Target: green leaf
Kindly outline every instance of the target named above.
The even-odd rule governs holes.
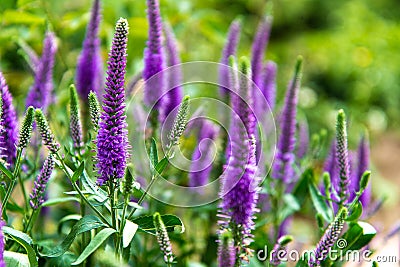
[[[358,220],[362,214],[363,208],[362,209],[362,204],[359,200],[358,202],[353,208],[351,211],[351,214],[345,220],[350,222]]]
[[[154,171],[156,166],[157,166],[158,162],[158,155],[156,141],[154,138],[152,138],[151,143],[149,156],[150,158],[150,168],[152,172]]]
[[[300,210],[300,206],[296,198],[291,194],[285,194],[283,197],[284,203],[286,204],[285,206],[280,213],[281,221],[282,221],[295,212],[299,210]]]
[[[155,235],[156,234],[156,230],[153,221],[153,216],[151,215],[145,215],[147,216],[143,216],[133,219],[132,222],[136,224],[137,224],[140,230],[150,234]],[[161,217],[163,221],[168,232],[171,232],[175,230],[175,228],[178,228],[180,233],[183,233],[185,229],[182,221],[177,216],[168,214],[169,215],[161,215]]]
[[[79,220],[73,227],[70,232],[61,244],[57,246],[53,249],[40,254],[45,257],[58,257],[64,254],[69,248],[72,244],[75,239],[79,234],[95,229],[106,226],[99,218],[93,215],[87,215]]]
[[[56,198],[45,201],[42,206],[44,207],[48,206],[52,206],[68,202],[73,201],[80,202],[80,199],[73,197],[63,197],[59,198]]]
[[[4,251],[4,260],[6,264],[7,267],[31,267],[28,256],[25,254],[8,251]]]
[[[77,265],[81,263],[94,252],[102,245],[104,241],[106,241],[108,237],[117,232],[115,229],[110,228],[107,228],[103,229],[92,239],[88,245],[81,254],[76,261],[75,261],[70,265]]]
[[[6,168],[4,164],[0,161],[0,169],[5,175],[7,177],[11,180],[13,179],[13,174]]]
[[[343,236],[343,237],[347,242],[347,244],[345,248],[342,249],[345,251],[354,250],[358,250],[360,249],[369,243],[376,234],[376,229],[371,225],[365,222],[359,221],[359,222],[350,224],[350,227],[347,231]]]
[[[20,244],[26,251],[28,255],[29,262],[31,267],[36,267],[38,266],[38,262],[36,256],[36,254],[31,245],[32,245],[32,239],[26,234],[22,232],[6,226],[4,226],[2,230],[3,230],[3,233],[9,236],[14,240]]]
[[[313,175],[313,170],[309,168],[310,169],[306,169],[301,176],[292,193],[293,195],[297,200],[297,201],[301,207],[302,206],[306,198],[308,189],[308,181],[312,181],[313,179],[314,173]]]
[[[74,173],[72,177],[73,178],[71,178],[74,183],[80,178],[84,170],[84,161],[83,161],[78,168]]]
[[[137,231],[138,227],[138,225],[128,220],[126,220],[126,223],[123,230],[123,248],[124,248],[128,247]]]
[[[158,161],[158,165],[157,163],[155,170],[156,168],[157,173],[161,174],[164,170],[168,164],[169,161],[168,160],[165,156],[159,163]]]
[[[325,199],[321,194],[312,181],[309,181],[309,190],[312,202],[317,212],[320,213],[325,220],[326,221],[330,223],[333,219],[333,216],[331,211],[327,204]]]

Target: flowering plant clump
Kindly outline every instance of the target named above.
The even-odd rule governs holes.
[[[106,60],[102,21],[108,3],[94,0],[82,45],[73,59],[61,61],[66,42],[58,29],[46,28],[40,58],[25,44],[24,52],[32,71],[32,85],[27,87],[24,106],[13,100],[12,79],[4,68],[0,74],[0,197],[2,202],[0,224],[0,266],[215,266],[228,267],[251,266],[344,266],[346,260],[330,257],[331,251],[350,252],[368,250],[377,231],[367,221],[376,211],[371,183],[369,136],[365,131],[354,154],[349,139],[352,128],[347,125],[346,114],[342,109],[336,112],[336,121],[328,121],[336,129],[329,149],[326,130],[310,135],[309,130],[317,127],[304,119],[308,116],[301,108],[302,82],[303,68],[307,72],[307,61],[298,56],[286,92],[280,92],[277,62],[265,59],[273,22],[271,14],[262,18],[255,33],[250,55],[238,57],[241,39],[250,32],[242,32],[245,24],[243,19],[235,19],[230,25],[219,63],[196,62],[196,67],[182,62],[179,35],[161,12],[163,8],[159,0],[146,0],[148,37],[140,64],[132,63],[127,55],[138,40],[130,37],[144,22],[136,18],[115,18],[115,28],[107,36],[110,49]],[[217,85],[213,94],[198,85],[201,75],[212,80],[209,84]],[[305,253],[291,264],[286,261],[292,246]],[[59,78],[56,69],[59,63],[69,67],[67,73]],[[141,67],[131,82],[127,83],[132,65]],[[309,226],[303,233],[298,222]],[[17,113],[25,108],[23,119]],[[107,71],[103,70],[103,61],[107,63]]]

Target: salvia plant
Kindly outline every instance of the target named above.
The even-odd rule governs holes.
[[[365,130],[354,150],[347,134],[353,132],[342,109],[337,112],[336,121],[330,122],[336,132],[324,130],[313,133],[314,125],[308,127],[307,114],[298,107],[303,69],[307,72],[307,63],[301,56],[293,60],[294,70],[285,92],[280,92],[277,83],[278,64],[265,58],[272,26],[272,15],[262,17],[254,35],[250,55],[237,57],[243,20],[237,18],[230,25],[218,64],[206,74],[219,81],[216,96],[229,110],[220,116],[225,125],[210,116],[215,110],[196,98],[194,85],[187,90],[181,83],[187,74],[181,61],[179,42],[167,17],[162,18],[159,0],[147,0],[148,37],[143,54],[143,70],[137,72],[134,84],[144,83],[141,91],[131,102],[128,98],[131,92],[125,78],[131,64],[128,58],[128,38],[132,20],[121,18],[116,20],[107,60],[107,70],[103,71],[103,46],[101,37],[102,0],[94,0],[81,51],[75,60],[75,76],[54,77],[53,70],[60,62],[56,55],[57,47],[64,44],[49,28],[45,34],[40,58],[27,44],[20,43],[32,71],[32,86],[27,89],[26,106],[14,106],[12,92],[6,81],[7,76],[0,72],[0,196],[2,200],[0,226],[0,266],[219,266],[223,267],[256,266],[338,267],[345,265],[345,258],[332,257],[332,252],[352,253],[369,250],[377,230],[367,221],[382,203],[374,199],[371,183],[369,136]],[[299,238],[298,221],[311,227]],[[266,125],[263,119],[267,112],[271,112],[276,121]],[[288,264],[287,255],[293,255],[291,250],[299,251],[299,258]],[[161,203],[172,203],[175,198],[182,202],[185,209]],[[60,96],[54,97],[54,85],[60,81]],[[168,124],[166,138],[161,138],[164,124]],[[188,205],[189,201],[199,198],[203,203]],[[272,133],[276,124],[277,144]],[[263,153],[274,157],[269,163]],[[64,87],[68,77],[70,86]],[[129,40],[134,45],[137,40]]]

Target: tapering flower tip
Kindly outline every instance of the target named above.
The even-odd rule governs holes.
[[[253,106],[253,100],[251,96],[251,89],[252,85],[251,78],[252,73],[251,70],[250,62],[247,57],[241,57],[239,60],[239,66],[241,74],[239,74],[239,94],[242,98],[242,101],[240,101],[240,109],[244,110],[242,119],[244,123],[249,134],[250,135],[255,133],[255,116],[253,112],[251,107]]]
[[[273,110],[275,106],[276,102],[276,87],[277,65],[275,62],[271,61],[267,61],[267,62],[264,67],[263,71],[263,75],[261,88],[260,88],[271,110]]]
[[[329,172],[324,172],[323,175],[323,181],[324,187],[326,190],[330,190],[332,186],[331,179]]]
[[[359,181],[359,183],[361,183],[366,171],[368,170],[369,166],[369,157],[370,151],[369,146],[368,135],[366,132],[363,137],[362,137],[358,146],[357,155],[357,163],[356,178],[355,182]],[[364,191],[360,198],[360,200],[364,207],[368,206],[371,200],[371,185],[369,185],[364,188]]]
[[[128,31],[128,23],[126,19],[120,18],[116,24],[111,50],[109,54],[105,93],[103,96],[103,111],[100,118],[99,129],[97,137],[97,163],[96,165],[100,175],[98,178],[97,183],[101,185],[110,180],[114,183],[118,183],[119,179],[123,178],[125,173],[127,159],[129,156],[128,149],[129,145],[127,137],[127,127],[125,109],[126,108],[125,101],[124,77],[126,70],[126,55]]]
[[[164,262],[168,264],[170,264],[174,262],[174,256],[172,252],[172,248],[168,234],[165,226],[160,214],[157,211],[153,216],[153,222],[156,229],[156,233],[158,244],[159,242],[160,249],[164,256]]]
[[[76,82],[77,90],[81,98],[86,101],[90,90],[94,91],[98,95],[101,93],[103,85],[103,64],[101,56],[100,40],[98,35],[101,18],[100,9],[100,0],[94,0],[92,8],[89,22],[87,26],[85,38],[83,42],[83,48],[79,57],[76,72]]]
[[[220,61],[219,74],[220,93],[223,97],[227,97],[229,92],[230,87],[229,74],[229,57],[234,55],[235,57],[240,37],[241,25],[241,19],[236,19],[230,25],[225,45],[223,49],[222,54]]]
[[[81,121],[80,112],[79,101],[76,89],[74,85],[71,85],[69,89],[70,89],[70,132],[73,142],[75,148],[80,150],[83,146],[82,126]]]
[[[265,56],[266,47],[268,43],[270,32],[271,30],[272,18],[271,16],[267,16],[261,20],[258,26],[256,34],[253,40],[251,56],[251,66],[253,71],[252,75],[252,79],[255,84],[260,88],[262,83],[261,78],[262,73],[264,56]]]
[[[344,220],[346,219],[348,212],[347,208],[341,208],[337,214],[333,222],[329,226],[320,240],[315,249],[313,254],[310,258],[308,263],[310,267],[320,266],[321,262],[326,259],[330,251],[337,241],[340,235],[344,225]]]
[[[224,230],[220,235],[219,239],[218,250],[218,266],[221,267],[231,267],[235,266],[236,252],[234,244],[234,241],[230,232],[226,230]]]
[[[124,179],[123,179],[121,187],[123,195],[132,195],[134,192],[134,190],[139,190],[140,188],[140,184],[137,182],[133,176],[129,167],[127,167]]]
[[[4,143],[4,150],[0,152],[0,154],[5,156],[3,157],[7,159],[7,163],[11,165],[13,163],[16,156],[16,144],[18,132],[17,127],[18,121],[16,112],[14,107],[12,103],[12,97],[8,89],[8,87],[2,73],[0,71],[0,89],[2,104],[2,113],[0,118],[0,122],[2,130],[0,133]]]
[[[293,164],[295,159],[294,152],[296,141],[296,120],[298,97],[298,93],[300,86],[301,79],[302,59],[300,56],[296,63],[294,74],[286,93],[284,105],[282,110],[277,149],[277,151],[272,170],[272,178],[279,179],[286,183],[291,183],[294,178]]]
[[[56,39],[55,34],[47,31],[43,46],[43,50],[39,65],[36,70],[34,83],[29,92],[27,98],[26,103],[26,107],[32,106],[35,108],[42,108],[45,112],[51,99],[51,95],[53,88],[53,81],[52,81],[55,56],[57,50]]]
[[[173,124],[171,131],[169,135],[170,146],[174,146],[179,144],[179,140],[183,133],[186,127],[188,118],[190,97],[187,94],[183,99],[181,104],[178,110],[178,112]]]
[[[366,189],[369,184],[370,179],[371,175],[371,171],[365,171],[360,180],[359,186],[359,190],[365,192]]]
[[[337,117],[336,124],[336,160],[339,171],[339,186],[338,191],[340,199],[340,205],[344,205],[348,204],[350,194],[349,190],[350,186],[350,167],[348,151],[346,121],[346,116],[343,110],[339,110]]]
[[[31,105],[27,110],[25,114],[19,135],[17,147],[21,150],[25,149],[29,143],[30,141],[33,129],[33,125],[35,112],[34,108]]]
[[[154,106],[158,110],[161,105],[160,101],[165,89],[165,78],[161,71],[165,69],[165,57],[162,44],[162,22],[160,13],[159,2],[158,0],[147,0],[147,16],[149,24],[148,40],[144,52],[144,62],[143,79],[146,81],[144,89],[144,102],[149,108]],[[149,83],[148,80],[157,73],[159,73],[156,80],[152,79]]]
[[[93,128],[95,130],[96,134],[99,128],[100,114],[100,105],[96,94],[92,91],[91,90],[88,96],[89,108],[89,110],[90,116]]]
[[[41,109],[36,109],[35,112],[35,118],[40,134],[41,135],[43,144],[48,148],[50,152],[56,154],[60,148],[60,144],[56,141],[54,136],[48,124],[48,122],[43,113]]]
[[[6,267],[6,266],[4,259],[5,243],[4,239],[5,240],[3,231],[3,227],[7,224],[0,218],[0,267]],[[1,204],[0,207],[1,209]]]
[[[168,91],[166,95],[167,101],[165,108],[165,117],[179,105],[181,100],[183,96],[183,90],[181,86],[175,86],[182,83],[182,71],[179,65],[181,62],[178,50],[177,40],[176,39],[173,31],[169,23],[166,23],[165,28],[165,32],[166,40],[165,45],[167,57],[167,62],[168,66],[176,66],[167,72],[168,88],[167,86]]]
[[[37,209],[43,204],[44,200],[46,187],[48,182],[50,178],[55,165],[54,158],[53,154],[49,154],[49,155],[45,161],[42,168],[40,173],[36,179],[34,183],[34,186],[31,194],[30,195],[30,202],[29,202],[32,209]]]

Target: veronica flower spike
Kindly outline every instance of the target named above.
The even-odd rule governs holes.
[[[349,201],[350,191],[349,193],[350,183],[350,166],[348,150],[347,137],[347,133],[346,116],[343,110],[339,110],[337,117],[336,126],[336,156],[337,164],[339,172],[339,183],[338,192],[340,200],[339,201],[339,207],[347,205]]]
[[[4,150],[0,151],[0,155],[6,159],[7,163],[11,165],[14,161],[16,156],[16,145],[18,133],[17,129],[18,125],[17,115],[14,107],[12,103],[13,99],[8,89],[8,87],[2,73],[0,72],[0,95],[2,102],[2,112],[0,120],[1,128],[3,129],[0,133],[2,137],[4,144]]]
[[[128,32],[128,23],[126,19],[120,18],[116,24],[111,50],[109,54],[107,76],[106,80],[105,93],[103,96],[103,111],[101,115],[97,140],[97,168],[100,175],[97,181],[100,186],[110,180],[115,183],[124,177],[128,155],[127,125],[125,111],[125,91],[124,87],[127,50]]]
[[[100,0],[94,0],[91,12],[90,20],[87,26],[85,38],[83,42],[83,48],[79,57],[76,72],[76,83],[77,91],[81,98],[86,101],[88,98],[89,91],[94,91],[98,96],[102,92],[103,82],[103,64],[101,56],[100,40],[98,34],[101,17],[100,10]]]
[[[293,78],[286,93],[285,100],[281,115],[281,121],[280,125],[276,156],[272,168],[272,176],[273,178],[282,180],[284,183],[289,184],[293,182],[294,174],[293,165],[295,157],[294,152],[296,141],[295,134],[296,136],[296,118],[297,110],[298,94],[300,87],[302,63],[302,59],[300,56],[297,61]]]
[[[161,103],[161,98],[165,90],[165,76],[161,73],[165,68],[165,56],[162,44],[162,32],[163,34],[162,23],[158,0],[147,0],[147,16],[149,24],[148,40],[144,52],[144,63],[143,78],[145,82],[144,93],[144,102],[146,106],[150,108],[154,107],[159,114],[163,106],[166,103]],[[154,77],[150,82],[149,79],[158,73],[156,81]],[[163,101],[167,99],[164,97]]]
[[[29,90],[26,102],[26,107],[32,106],[35,108],[41,108],[45,113],[51,99],[51,95],[53,88],[53,81],[52,81],[55,56],[57,49],[56,40],[55,35],[51,32],[47,32],[44,42],[42,56],[40,60],[40,63],[35,72],[35,78],[33,86]]]

